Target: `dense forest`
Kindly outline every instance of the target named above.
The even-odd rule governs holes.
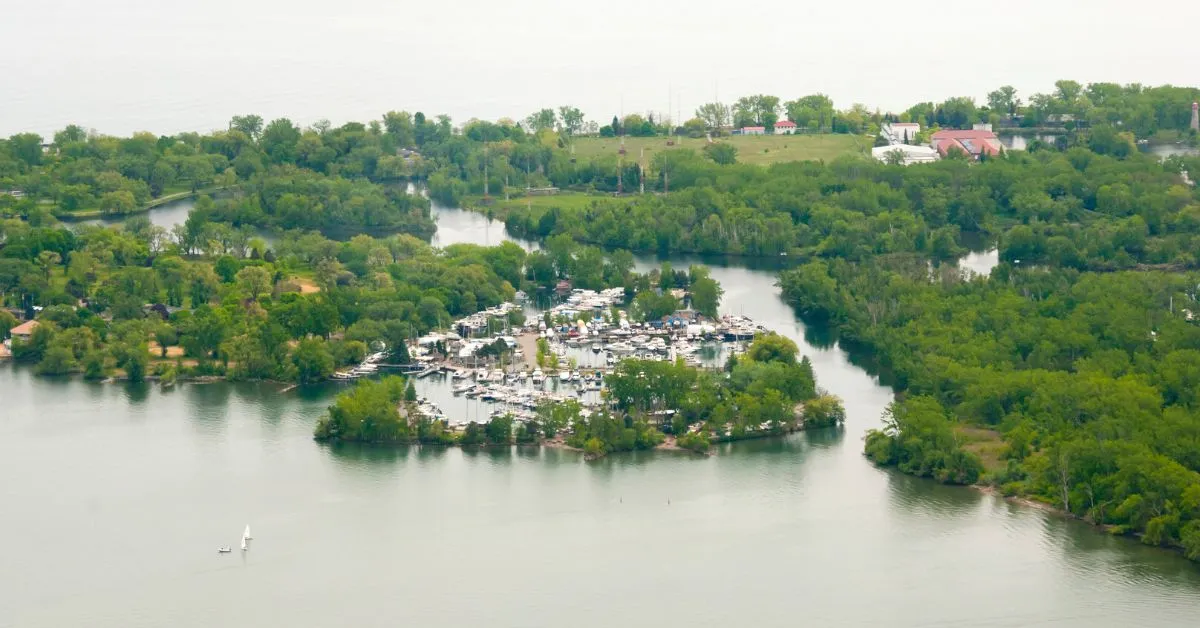
[[[595,199],[586,204],[572,203],[519,206],[507,210],[506,225],[513,234],[537,238],[565,234],[580,241],[638,251],[718,253],[763,256],[787,255],[858,260],[886,254],[916,252],[936,261],[955,258],[965,252],[966,237],[1001,240],[1005,258],[1085,269],[1112,270],[1152,263],[1195,267],[1200,224],[1195,192],[1180,176],[1180,169],[1200,167],[1200,160],[1162,162],[1129,149],[1114,152],[1098,143],[1093,150],[1081,146],[1065,151],[1012,152],[976,165],[953,159],[913,168],[849,158],[826,164],[811,162],[779,164],[766,168],[739,165],[721,166],[687,150],[660,154],[672,182],[673,193],[624,199]]]
[[[879,463],[899,465],[904,471],[958,483],[975,483],[984,471],[977,456],[965,449],[953,426],[963,423],[999,431],[1004,440],[1000,464],[986,479],[1009,493],[1037,497],[1089,520],[1142,536],[1147,544],[1184,547],[1189,557],[1200,558],[1200,416],[1196,393],[1200,385],[1200,321],[1194,318],[1200,274],[1153,272],[1083,273],[1067,268],[1018,268],[1004,263],[987,278],[966,279],[949,270],[932,279],[922,260],[876,260],[866,263],[816,261],[782,274],[783,293],[804,315],[832,322],[844,342],[876,358],[903,393],[886,417],[884,429],[868,437],[867,453]]]

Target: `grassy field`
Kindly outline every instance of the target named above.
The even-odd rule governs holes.
[[[868,140],[857,136],[838,134],[821,134],[817,135],[788,135],[732,136],[718,140],[730,143],[738,149],[737,159],[739,163],[766,165],[780,162],[812,160],[831,160],[841,155],[862,154],[872,145]],[[674,138],[675,146],[667,146],[668,138],[658,137],[645,138],[625,137],[626,158],[638,160],[644,148],[646,160],[650,160],[656,152],[677,148],[686,148],[700,151],[708,141],[704,139]],[[603,155],[617,155],[621,145],[621,138],[586,137],[575,140],[575,151],[578,158],[590,158]]]
[[[1006,447],[1001,434],[997,431],[971,426],[960,425],[955,427],[955,433],[964,449],[979,455],[985,469],[988,473],[995,473],[1006,468],[1006,463],[1002,456]]]

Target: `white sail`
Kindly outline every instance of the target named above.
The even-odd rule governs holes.
[[[253,538],[250,533],[250,528],[248,524],[247,524],[245,528],[245,530],[243,536],[244,539],[251,539]]]

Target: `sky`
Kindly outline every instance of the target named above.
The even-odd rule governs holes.
[[[324,118],[336,123],[377,119],[389,109],[446,113],[459,123],[470,118],[522,117],[541,107],[572,104],[603,125],[615,114],[656,112],[686,119],[701,104],[760,92],[787,100],[819,91],[830,95],[840,109],[860,102],[873,109],[900,111],[917,102],[969,95],[981,103],[994,87],[1010,83],[1022,94],[1050,91],[1056,79],[1200,85],[1200,55],[1193,44],[1200,4],[1194,1],[1014,0],[1004,3],[970,3],[935,0],[804,3],[764,0],[750,4],[665,0],[554,1],[542,0],[409,2],[381,0],[184,0],[0,1],[0,137],[27,130],[47,135],[71,122],[117,136],[144,129],[159,134],[224,128],[233,114],[257,113],[265,118],[287,117],[303,126]]]

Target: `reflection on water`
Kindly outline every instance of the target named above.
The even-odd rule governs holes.
[[[409,457],[411,449],[406,447],[398,447],[382,444],[336,442],[325,445],[327,450],[340,461],[357,466],[379,464],[394,464]]]
[[[978,491],[967,487],[946,486],[929,480],[907,475],[893,469],[881,469],[887,479],[889,501],[894,512],[916,515],[920,520],[935,520],[939,521],[949,518],[961,519],[974,515],[985,499],[991,499]]]

